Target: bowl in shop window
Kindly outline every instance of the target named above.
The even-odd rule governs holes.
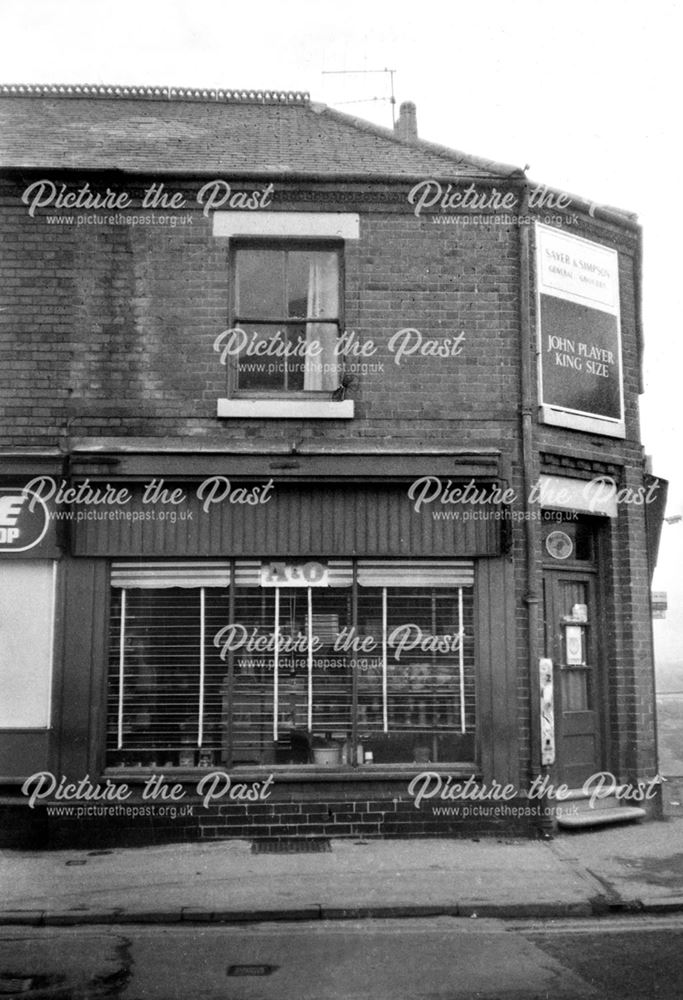
[[[313,755],[314,763],[323,766],[333,766],[341,763],[341,748],[338,744],[334,746],[316,747],[313,748]]]

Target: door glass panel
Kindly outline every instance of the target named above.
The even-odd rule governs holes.
[[[591,678],[591,666],[588,662],[588,584],[584,581],[567,580],[559,582],[558,587],[561,637],[562,641],[561,655],[562,659],[561,667],[562,703],[563,711],[568,712],[588,711],[592,709]]]
[[[575,610],[577,606],[586,606],[587,602],[587,583],[580,581],[560,581],[559,587],[560,599],[560,604],[559,613],[562,620],[578,618]]]
[[[563,667],[561,676],[562,680],[562,703],[564,711],[585,711],[590,709],[589,688],[589,671],[585,668],[579,669]]]

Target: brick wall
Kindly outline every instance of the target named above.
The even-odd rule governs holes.
[[[405,200],[410,186],[378,187],[376,200],[358,185],[277,186],[272,208],[361,211],[361,239],[347,243],[345,254],[345,326],[379,348],[370,360],[384,371],[358,375],[349,395],[357,402],[354,421],[220,421],[215,417],[217,397],[225,395],[226,371],[213,348],[214,339],[228,324],[228,242],[213,237],[211,222],[198,211],[185,211],[192,222],[182,225],[107,226],[51,224],[44,212],[31,219],[19,199],[27,178],[7,176],[0,187],[0,236],[4,250],[0,267],[0,361],[0,448],[53,447],[74,437],[165,436],[230,442],[270,440],[378,438],[422,444],[455,442],[462,447],[498,448],[511,460],[513,489],[523,496],[519,442],[520,361],[519,233],[515,227],[439,225],[428,214],[416,219]],[[652,704],[643,512],[627,510],[612,531],[614,552],[609,585],[614,601],[608,624],[613,703],[609,720],[619,769],[639,776],[653,767]],[[641,471],[637,403],[639,355],[636,342],[633,237],[612,226],[585,219],[579,235],[615,246],[620,250],[623,354],[627,441],[621,442],[549,427],[535,427],[538,449],[589,458],[607,454],[626,483],[637,485]],[[521,523],[512,532],[517,616],[518,724],[521,751],[520,785],[529,773],[529,680],[526,623],[525,539]],[[334,824],[389,834],[427,822],[369,798],[364,812],[330,800],[333,816],[319,822],[297,805],[290,818],[293,829],[305,814],[309,828]],[[390,335],[405,327],[417,327],[427,339],[466,335],[461,355],[450,359],[414,356],[397,365],[388,348]],[[134,196],[146,187],[145,180],[123,184],[120,178],[82,175],[69,181],[76,187],[88,180],[93,190],[124,186]],[[201,824],[204,836],[234,820],[229,811]],[[169,181],[166,186],[186,193],[191,206],[199,184]],[[271,826],[267,809],[254,820]]]
[[[434,224],[430,217],[416,218],[412,213],[372,209],[361,217],[361,239],[346,244],[346,328],[378,345],[371,361],[383,366],[383,373],[359,373],[351,393],[357,405],[355,421],[313,426],[308,422],[217,421],[215,399],[225,394],[226,373],[212,344],[228,323],[228,240],[213,238],[211,222],[198,211],[186,212],[193,224],[178,227],[52,224],[47,209],[30,218],[20,198],[24,182],[3,183],[1,232],[6,250],[2,265],[3,311],[1,315],[4,369],[2,445],[20,447],[56,443],[60,433],[75,436],[118,435],[269,436],[384,436],[428,439],[450,433],[467,444],[498,444],[502,422],[515,421],[518,379],[517,233],[513,227],[454,227]],[[455,337],[465,330],[463,354],[453,359],[414,356],[397,365],[386,347],[393,332],[414,326],[427,338]],[[330,191],[321,196],[317,208],[331,211],[354,208]],[[89,177],[92,189],[106,187],[104,179]]]
[[[436,799],[421,804],[418,810],[406,791],[407,781],[390,785],[370,782],[363,788],[330,788],[327,783],[307,783],[292,789],[290,797],[279,790],[273,801],[243,804],[236,802],[216,803],[205,809],[198,799],[190,797],[178,806],[175,818],[165,815],[113,816],[106,819],[70,819],[54,816],[44,818],[43,842],[54,848],[161,843],[198,839],[277,839],[299,837],[365,838],[450,836],[463,837],[498,835],[532,836],[536,829],[534,819],[541,806],[519,797],[506,803],[442,802]],[[458,813],[438,813],[433,809],[457,807]],[[131,799],[128,804],[149,807],[149,803],[136,803]]]

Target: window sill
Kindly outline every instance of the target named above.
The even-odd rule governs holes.
[[[145,783],[151,775],[165,772],[167,783],[176,782],[183,783],[196,782],[209,773],[223,772],[229,773],[235,781],[247,781],[262,780],[266,775],[273,774],[276,782],[295,782],[344,781],[348,782],[368,780],[404,781],[427,772],[458,779],[464,781],[471,777],[481,781],[481,773],[476,764],[463,762],[443,763],[365,764],[361,765],[317,766],[312,764],[292,765],[235,765],[231,768],[220,763],[209,768],[167,768],[147,766],[139,768],[121,767],[106,767],[103,774],[114,782]]]
[[[354,400],[337,401],[333,400],[271,399],[234,399],[222,398],[217,401],[217,417],[225,418],[307,419],[352,419],[354,415]]]

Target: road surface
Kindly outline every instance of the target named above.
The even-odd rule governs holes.
[[[603,1000],[679,1000],[683,994],[683,915],[610,918],[539,922],[457,918],[276,923],[235,926],[131,925],[55,928],[0,927],[0,996],[73,1000],[120,997],[124,1000],[371,1000]]]

